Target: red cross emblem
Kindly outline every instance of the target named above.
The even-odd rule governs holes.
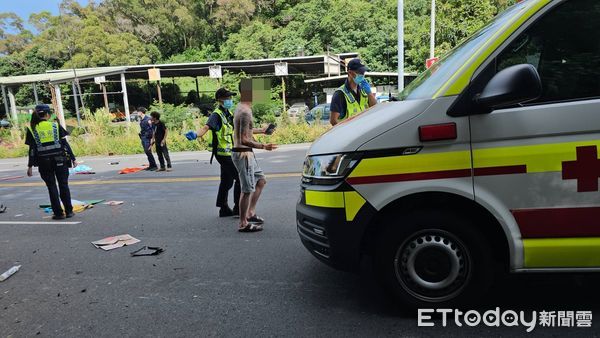
[[[598,180],[600,177],[600,159],[598,159],[597,148],[596,146],[584,146],[576,148],[577,154],[577,161],[567,161],[562,163],[562,176],[563,180],[577,179],[578,192],[586,192],[599,191],[599,185]]]

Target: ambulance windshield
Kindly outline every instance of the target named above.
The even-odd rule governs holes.
[[[455,73],[459,72],[462,66],[470,63],[470,59],[476,55],[479,49],[492,42],[507,23],[516,17],[521,15],[521,11],[527,8],[527,0],[511,7],[499,15],[493,20],[477,32],[457,46],[436,63],[429,69],[422,73],[411,83],[407,86],[400,96],[401,100],[427,99],[436,97],[436,95]]]

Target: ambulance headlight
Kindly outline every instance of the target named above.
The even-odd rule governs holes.
[[[358,163],[360,159],[360,155],[355,153],[351,154],[338,154],[326,155],[308,156],[304,162],[303,177],[305,182],[312,179],[327,180],[337,180],[342,179],[347,176],[350,172]]]

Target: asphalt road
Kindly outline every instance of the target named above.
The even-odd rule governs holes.
[[[174,171],[169,173],[140,173],[118,176],[116,170],[145,163],[143,156],[84,158],[84,163],[96,171],[96,175],[73,175],[72,194],[75,199],[125,200],[124,206],[99,205],[78,215],[72,220],[82,223],[9,224],[22,221],[51,222],[37,205],[47,202],[47,193],[39,178],[13,178],[25,172],[24,159],[0,161],[0,202],[8,206],[7,212],[0,215],[0,273],[15,264],[23,265],[21,270],[0,285],[0,336],[316,336],[518,336],[526,334],[524,327],[458,327],[451,322],[445,329],[438,320],[435,327],[418,327],[416,315],[394,304],[373,281],[370,263],[366,259],[359,275],[335,271],[314,259],[300,243],[295,227],[295,206],[298,196],[299,173],[307,146],[286,147],[274,153],[258,153],[259,161],[270,178],[257,212],[267,220],[263,233],[238,234],[236,218],[218,218],[214,202],[217,186],[218,164],[208,165],[208,153],[174,153]],[[600,307],[597,275],[535,275],[504,277],[482,303],[481,312],[490,309],[537,311],[568,311],[591,310],[596,316]],[[129,234],[141,240],[139,244],[106,252],[95,248],[89,243],[110,235]],[[594,323],[593,328],[557,329],[535,329],[532,334],[597,336],[599,324]],[[162,246],[166,252],[154,257],[130,257],[129,253],[143,245]]]

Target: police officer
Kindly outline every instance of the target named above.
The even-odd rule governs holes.
[[[348,77],[344,84],[336,90],[332,98],[330,109],[331,110],[330,119],[330,123],[334,126],[342,120],[349,118],[375,105],[377,100],[372,92],[369,84],[364,77],[365,72],[370,70],[362,63],[360,59],[353,59],[347,64]]]
[[[152,140],[154,136],[154,131],[151,119],[150,117],[146,115],[146,107],[139,107],[137,110],[141,118],[140,123],[140,134],[139,134],[142,144],[144,152],[146,155],[149,162],[149,166],[143,170],[150,171],[156,171],[158,168],[151,149],[152,145]]]
[[[53,212],[53,219],[61,219],[73,217],[73,208],[68,184],[69,168],[77,166],[75,157],[66,139],[68,132],[55,122],[49,122],[51,111],[48,105],[42,104],[36,106],[31,118],[30,128],[27,130],[26,143],[29,147],[29,158],[27,174],[30,178],[32,175],[32,166],[38,166],[40,175],[47,186]],[[61,205],[61,200],[64,207],[64,213]]]
[[[232,96],[237,94],[224,88],[221,88],[216,91],[215,98],[217,102],[217,107],[210,116],[205,126],[198,131],[196,137],[203,137],[207,132],[211,131],[211,143],[212,151],[211,164],[213,156],[220,163],[220,183],[217,197],[216,206],[220,208],[219,213],[219,217],[225,217],[239,215],[239,209],[238,204],[240,196],[240,186],[238,173],[232,161],[231,157],[233,145],[233,114],[229,111],[233,106]],[[228,194],[232,186],[234,186],[234,206],[233,211],[228,204]]]

